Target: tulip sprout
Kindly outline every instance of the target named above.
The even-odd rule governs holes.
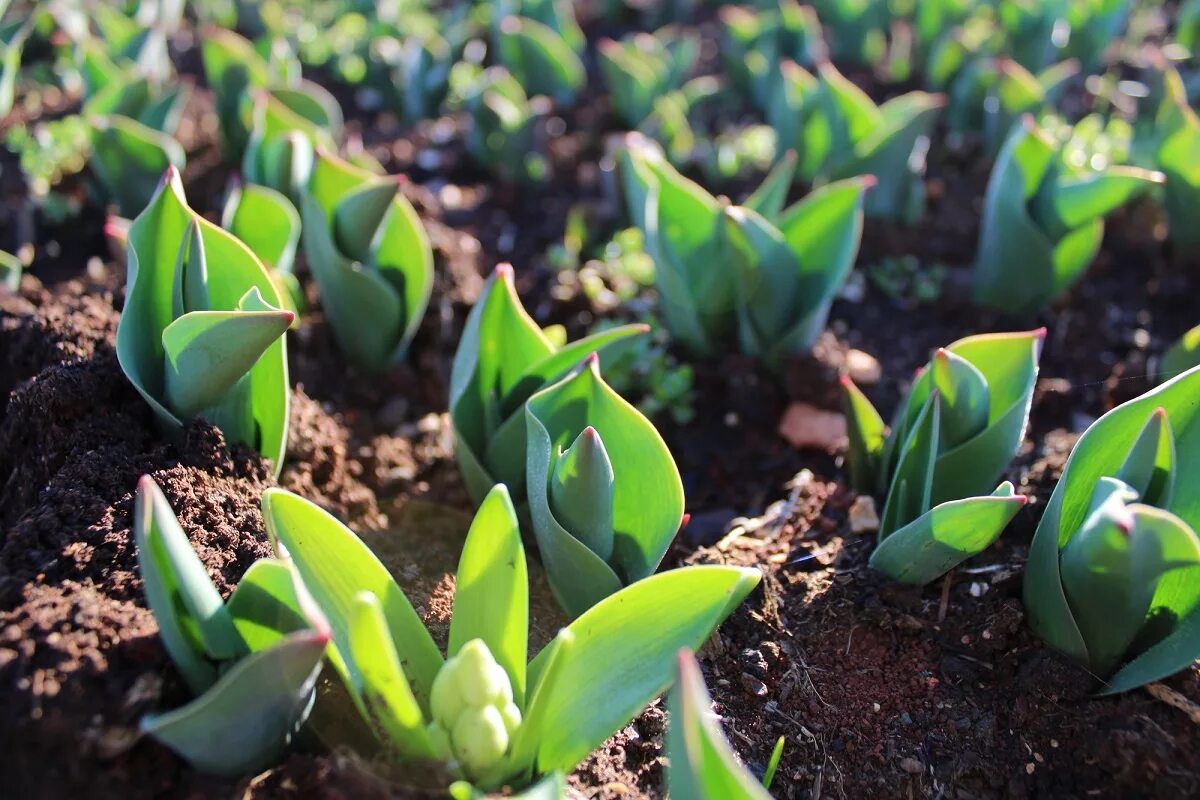
[[[1153,390],[1110,411],[1089,427],[1075,445],[1031,543],[1023,596],[1033,630],[1049,644],[1083,664],[1105,681],[1104,694],[1126,691],[1160,679],[1189,666],[1200,654],[1200,509],[1190,488],[1200,475],[1200,450],[1195,437],[1200,428],[1200,367],[1194,367]]]
[[[284,333],[294,320],[267,269],[243,242],[201,217],[187,205],[179,174],[169,169],[147,208],[135,219],[128,232],[127,297],[117,334],[117,356],[123,370],[169,432],[177,436],[193,416],[202,416],[221,428],[228,439],[245,443],[273,462],[276,475],[281,468],[287,440],[289,391]]]
[[[1077,282],[1098,252],[1104,232],[1103,216],[1164,181],[1163,174],[1134,167],[1110,166],[1097,170],[1083,169],[1066,157],[1065,142],[1057,140],[1027,117],[1011,133],[992,171],[985,196],[983,223],[974,271],[974,296],[979,303],[1016,314],[1027,314],[1040,310]]]
[[[888,433],[873,405],[848,378],[842,379],[850,442],[849,462],[852,481],[857,489],[885,494],[877,545],[869,564],[901,582],[926,584],[991,545],[1027,500],[1007,480],[991,491],[1024,438],[1045,330],[969,336],[939,350],[917,376]]]
[[[260,771],[276,762],[312,709],[316,682],[330,637],[326,622],[308,602],[285,563],[265,558],[250,567],[227,602],[223,602],[159,487],[148,475],[137,486],[133,525],[139,567],[147,602],[159,625],[163,645],[196,699],[178,709],[144,717],[140,729],[177,752],[200,771],[232,776]]]
[[[457,461],[472,500],[478,504],[496,483],[506,483],[518,498],[525,496],[527,457],[525,403],[540,390],[560,380],[592,352],[602,354],[629,337],[643,335],[650,331],[646,325],[628,325],[606,330],[557,348],[525,311],[516,292],[512,268],[505,264],[497,267],[469,315],[454,358],[451,377],[450,414],[455,433]]]
[[[308,264],[321,292],[321,303],[340,348],[359,368],[379,372],[403,358],[424,314],[432,290],[433,258],[430,242],[416,211],[398,190],[397,178],[376,175],[319,149],[307,187],[302,194],[303,241]]]

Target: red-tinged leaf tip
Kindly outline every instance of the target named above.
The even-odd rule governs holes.
[[[1135,526],[1134,516],[1124,509],[1122,513],[1113,519],[1120,532],[1126,536],[1130,536]]]
[[[106,237],[120,242],[124,242],[128,240],[128,224],[123,222],[120,217],[110,216],[106,221],[103,227],[103,231]]]
[[[582,432],[582,436],[593,441],[599,438],[598,433],[594,427],[589,424]]]
[[[1032,114],[1026,113],[1021,116],[1021,124],[1024,129],[1031,134],[1037,132],[1037,123],[1035,118]]]
[[[1152,413],[1152,415],[1162,420],[1167,417],[1167,413],[1164,407],[1158,406]]]
[[[916,368],[914,372],[914,380],[918,379],[924,374],[925,370],[925,366],[923,365]]]
[[[647,323],[639,323],[634,326],[634,329],[640,333],[649,333],[651,330],[651,326]]]
[[[690,522],[691,517],[691,513],[684,513],[681,518],[679,526],[679,531],[684,530]]]
[[[518,33],[521,27],[521,23],[516,15],[511,14],[504,17],[500,23],[500,28],[501,32],[508,34]]]
[[[154,479],[148,474],[144,474],[138,479],[137,488],[138,492],[149,492],[154,486]]]
[[[1040,340],[1044,340],[1047,336],[1048,331],[1047,327],[1043,326],[1034,331],[1034,336]]]
[[[584,359],[584,366],[589,369],[599,376],[600,362],[598,353],[594,351]]]
[[[875,188],[879,182],[877,177],[871,173],[866,175],[860,176],[860,182],[864,190],[869,190]]]
[[[949,360],[949,353],[945,347],[939,347],[934,354],[934,359],[944,362]]]
[[[170,163],[164,172],[160,180],[160,185],[164,186],[175,180],[179,173],[175,165]]]
[[[506,262],[504,262],[497,265],[494,270],[494,275],[500,280],[507,282],[511,282],[514,277],[514,271],[512,265]]]
[[[293,311],[285,311],[281,312],[286,320],[288,327],[290,327],[295,321],[296,317],[296,313]]]
[[[1018,494],[1013,496],[1013,499],[1018,502],[1021,506],[1025,506],[1029,502],[1030,498],[1025,495]]]
[[[929,102],[931,107],[938,108],[945,108],[948,104],[948,96],[944,93],[939,92],[929,94]]]
[[[844,373],[839,375],[839,383],[843,388],[848,390],[856,388],[853,381],[849,375]]]

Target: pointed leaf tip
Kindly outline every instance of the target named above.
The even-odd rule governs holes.
[[[879,182],[878,178],[872,174],[868,174],[860,177],[860,181],[864,190],[869,190],[875,188]]]

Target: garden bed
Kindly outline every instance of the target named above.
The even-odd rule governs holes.
[[[1172,263],[1147,233],[1139,205],[1111,219],[1103,250],[1082,285],[1038,320],[1013,320],[978,311],[965,300],[963,265],[971,262],[987,172],[979,154],[932,152],[929,172],[930,204],[914,229],[868,222],[859,266],[902,255],[950,266],[937,301],[913,305],[867,281],[837,302],[817,352],[776,376],[742,356],[695,363],[696,418],[686,424],[657,420],[682,472],[691,517],[664,564],[720,563],[759,567],[765,579],[702,650],[699,661],[730,740],[753,770],[761,771],[778,736],[787,742],[773,791],[777,797],[1185,797],[1200,794],[1200,735],[1193,718],[1142,690],[1098,700],[1095,679],[1042,645],[1026,626],[1019,592],[1028,543],[1077,435],[1100,413],[1150,387],[1147,359],[1195,323],[1196,263]],[[191,424],[181,445],[169,444],[116,362],[115,333],[123,298],[124,268],[105,251],[99,210],[89,206],[79,230],[38,226],[39,246],[58,241],[62,255],[34,265],[17,294],[0,298],[0,745],[5,789],[14,797],[325,797],[424,796],[413,777],[312,740],[282,765],[247,782],[199,776],[165,748],[136,734],[138,718],[149,709],[175,706],[186,697],[143,600],[130,531],[135,481],[148,472],[163,489],[222,593],[228,593],[252,561],[269,553],[258,497],[273,482],[266,462],[203,421]],[[288,340],[293,402],[287,459],[278,483],[334,512],[373,545],[437,635],[445,636],[455,563],[470,517],[470,504],[455,465],[447,407],[449,367],[466,313],[496,262],[512,261],[524,303],[540,324],[561,323],[577,335],[594,319],[585,298],[555,299],[545,249],[560,240],[571,205],[587,200],[601,219],[615,219],[599,165],[613,123],[603,95],[593,92],[564,121],[565,134],[550,141],[555,180],[537,191],[497,182],[470,166],[451,118],[410,128],[359,110],[349,114],[373,155],[408,178],[404,188],[431,233],[438,268],[432,303],[406,365],[380,378],[352,373],[337,352],[317,306]],[[865,388],[887,414],[930,351],[965,334],[1043,325],[1049,327],[1027,440],[1007,476],[1031,501],[995,546],[923,590],[894,584],[866,566],[875,535],[851,532],[852,493],[838,452],[793,448],[778,429],[790,405],[839,412],[837,378],[854,349],[877,359],[879,379]],[[582,797],[661,797],[665,712],[657,703],[595,753],[569,780]],[[189,145],[188,191],[198,209],[215,209],[226,177],[212,136],[199,134]],[[563,622],[535,565],[534,637],[540,645]],[[1194,666],[1164,685],[1200,703],[1200,671]],[[313,730],[335,741],[355,735],[346,720],[320,720]],[[199,89],[187,112],[199,132],[212,100]],[[10,195],[5,215],[13,222],[20,199]]]

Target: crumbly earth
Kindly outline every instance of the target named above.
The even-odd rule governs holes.
[[[817,352],[774,373],[734,356],[696,363],[697,417],[687,425],[658,420],[683,473],[691,518],[664,565],[723,563],[758,566],[763,583],[706,644],[699,660],[729,738],[751,769],[761,771],[778,736],[787,742],[772,792],[779,798],[1187,797],[1200,795],[1200,733],[1187,715],[1142,692],[1096,699],[1096,680],[1042,647],[1024,626],[1019,583],[1030,537],[1075,439],[1090,419],[1150,386],[1151,356],[1195,323],[1198,265],[1167,256],[1145,203],[1113,217],[1102,253],[1081,287],[1041,318],[1015,320],[980,312],[965,301],[963,268],[973,256],[987,161],[971,149],[931,153],[928,211],[912,230],[869,223],[859,266],[906,254],[951,265],[936,303],[889,295],[871,281],[838,302]],[[296,754],[263,775],[232,781],[202,777],[135,729],[141,714],[186,700],[144,602],[130,532],[132,494],[138,475],[150,473],[162,486],[218,588],[226,594],[253,560],[269,553],[257,501],[272,480],[269,465],[198,421],[176,442],[167,439],[119,369],[113,349],[124,275],[106,253],[98,209],[89,207],[77,232],[38,220],[39,259],[19,294],[0,297],[0,747],[5,794],[15,797],[363,798],[435,796],[436,777],[384,766],[374,755],[335,681],[322,684],[321,713]],[[356,375],[337,354],[310,284],[313,311],[289,338],[293,401],[287,463],[277,483],[311,498],[353,526],[389,566],[438,637],[444,637],[453,597],[453,568],[470,517],[445,413],[450,362],[466,311],[497,261],[514,262],[524,302],[540,324],[563,323],[575,336],[596,318],[586,301],[554,299],[546,248],[561,240],[566,216],[577,204],[609,228],[618,216],[599,163],[613,122],[603,96],[593,92],[562,118],[564,133],[547,141],[555,178],[537,191],[493,182],[466,161],[459,122],[449,118],[412,127],[347,106],[351,127],[389,168],[409,175],[404,190],[426,221],[438,260],[434,299],[406,364],[383,377]],[[887,414],[931,349],[970,332],[1049,327],[1029,436],[1007,476],[1033,499],[995,547],[924,590],[894,586],[866,568],[871,534],[852,534],[840,454],[794,450],[776,432],[782,413],[794,400],[836,410],[836,377],[857,349],[877,358],[882,377],[866,389]],[[591,756],[568,780],[579,798],[657,798],[663,796],[665,712],[657,702]],[[227,173],[202,122],[212,100],[201,88],[190,102],[188,193],[197,208],[215,210]],[[534,640],[540,646],[561,623],[534,563]],[[1200,669],[1192,667],[1165,685],[1200,703]],[[31,224],[28,211],[10,201],[0,209],[6,232]]]

